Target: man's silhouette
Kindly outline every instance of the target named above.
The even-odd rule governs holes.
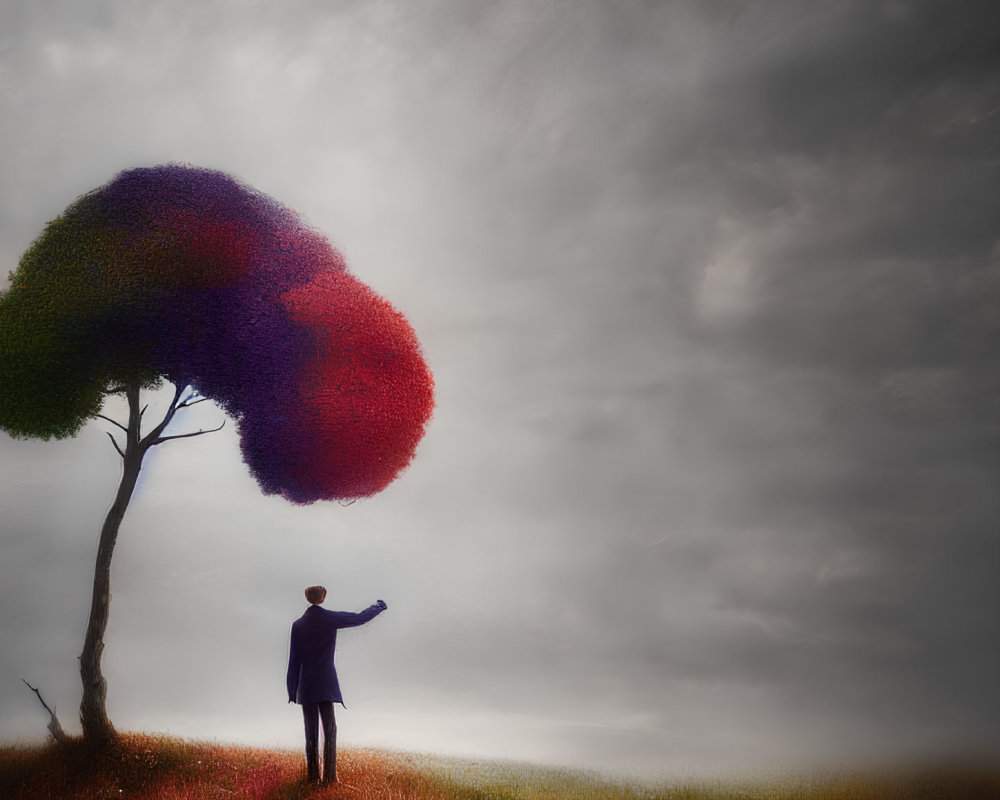
[[[311,586],[304,591],[311,606],[292,624],[287,680],[288,700],[302,705],[305,730],[307,770],[309,781],[319,781],[318,742],[318,723],[322,718],[324,734],[324,758],[323,783],[336,782],[336,727],[333,704],[343,702],[334,662],[337,629],[358,626],[369,621],[387,608],[386,604],[381,600],[359,613],[329,611],[320,607],[326,596],[326,589],[321,586]]]

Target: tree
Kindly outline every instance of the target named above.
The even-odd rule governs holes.
[[[210,432],[165,433],[179,411],[210,398],[237,424],[243,459],[264,493],[281,495],[295,504],[369,497],[384,489],[411,461],[433,407],[433,380],[410,324],[390,304],[348,272],[343,258],[321,234],[275,200],[220,172],[175,165],[125,171],[105,185],[75,200],[33,243],[10,276],[11,288],[0,295],[0,427],[14,437],[63,438],[76,435],[89,420],[102,419],[120,428],[123,444],[107,433],[122,460],[122,479],[100,533],[90,617],[80,664],[83,692],[80,715],[85,737],[100,743],[116,736],[105,709],[106,685],[100,667],[110,602],[110,566],[116,539],[146,453],[160,443]],[[145,431],[140,391],[158,387],[165,380],[175,385],[174,397],[164,417]],[[108,394],[125,395],[129,418],[123,424],[100,413]]]

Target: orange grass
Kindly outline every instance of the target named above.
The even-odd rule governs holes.
[[[338,754],[338,775],[341,785],[318,787],[306,783],[304,756],[297,753],[191,741],[156,735],[123,733],[117,745],[104,751],[96,750],[75,739],[66,746],[0,747],[0,798],[23,800],[83,800],[115,798],[140,798],[144,800],[217,800],[224,797],[245,800],[332,800],[336,798],[355,798],[359,800],[451,800],[455,795],[438,793],[431,778],[406,765],[392,754],[366,749],[342,749]]]
[[[650,785],[631,781],[616,782],[593,774],[504,762],[476,762],[362,749],[342,749],[338,756],[339,785],[328,787],[310,786],[305,780],[304,758],[301,753],[188,741],[160,735],[125,733],[112,748],[96,750],[75,739],[65,746],[0,746],[0,800],[68,800],[130,798],[144,800],[217,800],[224,798],[254,800],[555,800],[838,800],[1000,800],[1000,773],[995,770],[918,770],[866,775],[834,775],[758,780],[712,779]]]

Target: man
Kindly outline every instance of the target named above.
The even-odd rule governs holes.
[[[326,589],[321,586],[310,586],[304,592],[311,606],[292,624],[287,680],[289,702],[301,703],[304,717],[308,779],[312,782],[319,782],[318,743],[318,723],[322,718],[324,735],[324,760],[323,783],[336,783],[336,727],[333,704],[343,702],[334,662],[337,629],[358,626],[369,621],[387,608],[385,602],[381,600],[359,613],[329,611],[320,607],[326,596]]]

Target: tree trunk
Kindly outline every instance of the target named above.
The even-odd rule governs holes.
[[[94,578],[91,611],[83,650],[80,659],[80,670],[83,686],[80,716],[84,737],[94,743],[110,742],[117,735],[106,713],[106,682],[101,670],[101,662],[104,646],[103,640],[109,616],[110,598],[110,566],[119,528],[136,485],[145,450],[140,441],[139,386],[129,386],[126,391],[129,407],[129,416],[123,460],[123,473],[114,502],[106,517],[101,530]]]

